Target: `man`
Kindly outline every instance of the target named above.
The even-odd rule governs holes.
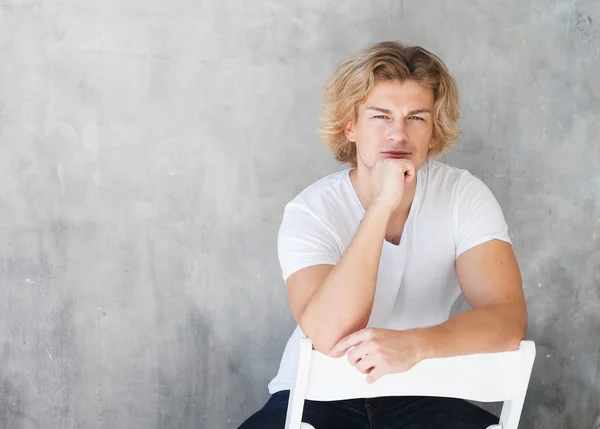
[[[268,386],[272,396],[262,409],[247,420],[240,429],[281,429],[284,425],[287,403],[298,361],[299,337],[307,335],[317,350],[338,358],[345,355],[371,384],[386,374],[404,372],[423,359],[517,349],[526,332],[527,316],[519,270],[511,245],[502,211],[489,189],[473,175],[434,160],[455,142],[460,132],[456,123],[459,116],[458,92],[454,80],[438,57],[419,47],[406,47],[392,41],[367,46],[342,63],[326,87],[322,133],[337,159],[353,167],[328,176],[308,187],[286,206],[278,238],[278,252],[292,312],[299,325],[288,341],[277,376]],[[481,429],[498,422],[497,417],[463,400],[419,397],[395,397],[326,402],[306,401],[303,420],[318,429],[387,428],[407,429],[416,428]],[[451,306],[461,291],[473,308],[448,320]]]

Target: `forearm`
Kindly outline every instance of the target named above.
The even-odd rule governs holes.
[[[390,213],[384,208],[370,207],[367,211],[352,240],[341,259],[329,274],[321,286],[310,299],[302,315],[300,325],[304,332],[313,342],[317,350],[327,353],[341,338],[366,326],[369,320],[374,298],[380,258]]]
[[[464,312],[439,325],[415,330],[420,338],[420,354],[422,359],[429,358],[437,358],[479,353],[486,353],[506,351],[518,348],[521,340],[525,338],[527,326],[527,314],[525,309],[507,305],[497,305]]]

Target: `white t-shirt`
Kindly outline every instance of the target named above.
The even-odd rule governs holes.
[[[466,171],[430,159],[417,171],[416,193],[398,246],[384,240],[380,262],[373,306],[368,326],[401,330],[440,324],[447,320],[453,303],[461,292],[456,276],[455,261],[460,254],[473,247],[493,239],[499,239],[510,243],[507,227],[501,208],[492,193],[483,182]],[[322,264],[336,265],[353,237],[365,212],[351,183],[349,175],[350,168],[325,177],[308,187],[286,206],[278,238],[278,253],[284,281],[293,273],[305,267]],[[298,363],[299,339],[304,334],[298,325],[287,343],[277,376],[269,384],[269,393],[292,388]]]

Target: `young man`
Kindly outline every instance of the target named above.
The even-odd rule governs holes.
[[[326,87],[322,132],[337,159],[353,167],[328,176],[308,187],[286,206],[278,238],[278,252],[291,308],[299,325],[287,343],[278,374],[268,387],[272,396],[262,409],[247,420],[240,429],[282,429],[298,360],[299,338],[305,334],[312,340],[316,350],[340,358],[350,349],[347,358],[372,383],[382,376],[407,370],[423,359],[516,349],[526,333],[527,315],[519,271],[501,209],[489,189],[471,174],[433,160],[454,143],[460,132],[456,123],[459,116],[458,92],[454,80],[438,57],[419,47],[407,47],[391,41],[366,46],[342,63]],[[464,400],[420,397],[392,397],[328,402],[306,401],[303,420],[318,429],[405,428],[484,429],[499,419]],[[462,290],[472,309],[448,320],[451,306]]]

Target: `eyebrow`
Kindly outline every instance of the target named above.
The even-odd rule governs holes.
[[[366,109],[368,110],[372,110],[384,113],[389,115],[393,112],[391,110],[382,108],[375,106],[367,106]],[[431,110],[424,108],[419,108],[421,109],[416,109],[408,112],[408,116],[414,115],[422,113],[427,113],[431,114]]]

